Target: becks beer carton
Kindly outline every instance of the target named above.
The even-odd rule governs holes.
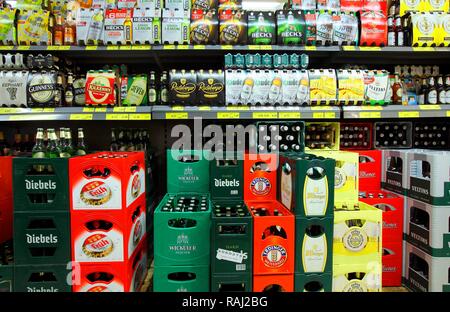
[[[133,11],[133,32],[132,32],[134,44],[157,44],[161,42],[161,10],[155,10],[153,11],[149,8],[142,9],[140,8],[135,8]]]

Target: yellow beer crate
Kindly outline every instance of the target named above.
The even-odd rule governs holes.
[[[373,262],[352,264],[336,265],[333,266],[333,278],[332,282],[333,288],[333,292],[381,292],[382,288],[382,268],[381,261],[375,261]]]

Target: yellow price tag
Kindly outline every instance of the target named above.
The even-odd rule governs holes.
[[[120,50],[131,50],[132,49],[131,46],[120,46]]]
[[[175,45],[164,45],[163,48],[165,50],[174,50],[175,49]]]
[[[450,117],[450,111],[447,111],[446,114],[447,117]]]
[[[232,111],[248,111],[251,109],[247,106],[227,106],[227,108],[225,109]]]
[[[322,111],[326,110],[330,111],[328,110],[333,110],[333,107],[329,106],[313,106],[312,105],[311,110],[315,111],[314,110]]]
[[[432,47],[413,47],[413,51],[416,52],[433,52],[436,50]]]
[[[151,120],[151,115],[150,113],[146,113],[144,114],[130,114],[129,116],[129,120]]]
[[[419,109],[424,110],[440,110],[441,108],[441,106],[439,105],[419,105]]]
[[[151,50],[151,46],[149,45],[134,45],[133,47],[132,45],[132,50]]]
[[[93,119],[93,115],[91,114],[71,114],[70,116],[70,120],[91,120]]]
[[[204,45],[194,45],[194,50],[205,50],[206,48],[206,46]]]
[[[113,110],[114,113],[123,112],[125,112],[125,107],[114,107]]]
[[[55,112],[55,108],[44,108],[43,111],[45,113],[51,113]]]
[[[336,117],[335,112],[324,112],[324,118],[333,119]]]
[[[359,118],[381,118],[381,112],[360,112],[359,114]]]
[[[52,51],[56,50],[59,50],[59,46],[47,46],[47,50],[54,50]]]
[[[42,108],[32,108],[31,111],[33,113],[39,113],[43,112],[44,109]]]
[[[20,112],[20,108],[0,108],[0,114],[7,114],[18,113]]]
[[[278,115],[280,119],[300,119],[301,117],[301,113],[299,112],[279,112]]]
[[[66,51],[71,49],[71,46],[70,46],[64,45],[66,46],[61,46],[60,45],[59,50]]]
[[[166,119],[188,119],[188,113],[186,112],[167,112],[165,115]]]
[[[132,113],[136,112],[136,107],[125,107],[124,112]]]
[[[217,119],[239,119],[240,117],[240,113],[238,112],[218,112],[217,115]]]
[[[209,106],[200,106],[199,109],[199,111],[211,111],[211,107]]]
[[[182,106],[173,106],[172,109],[174,111],[184,111],[184,107]]]
[[[255,119],[276,119],[278,116],[277,112],[253,112],[252,114],[252,118]]]
[[[91,113],[95,111],[95,108],[91,107],[84,107],[82,111],[87,113]]]
[[[97,50],[98,46],[87,46],[86,45],[85,50]]]
[[[119,46],[107,46],[107,50],[119,50]]]
[[[107,111],[108,110],[104,107],[99,107],[101,108],[95,108],[95,112],[98,113],[103,113]]]
[[[323,119],[324,117],[324,113],[322,112],[315,112],[313,113],[313,117],[314,119],[318,118]]]
[[[398,117],[401,118],[418,118],[420,116],[420,112],[418,111],[401,111],[403,112],[398,112]]]
[[[313,51],[317,50],[317,47],[315,46],[305,46],[305,50],[308,51]]]
[[[15,47],[16,46],[1,46],[1,50],[13,50]]]
[[[359,47],[359,50],[362,51],[381,51],[381,48],[379,47]]]
[[[127,114],[106,114],[106,120],[127,120],[129,119],[129,115]]]
[[[18,50],[22,50],[22,51],[26,50],[30,50],[30,46],[20,46],[16,49]]]
[[[344,46],[342,47],[344,51],[355,51],[356,49],[356,47],[354,46]]]
[[[272,50],[272,46],[270,45],[249,45],[248,48],[250,50]]]
[[[34,118],[33,116],[29,115],[11,115],[10,117],[9,115],[9,120],[33,120]]]
[[[362,106],[364,107],[359,107],[360,110],[371,110],[369,111],[376,110],[383,110],[383,107],[381,106]]]
[[[223,50],[232,50],[233,48],[233,46],[231,45],[222,45],[221,48]]]
[[[178,45],[177,48],[179,50],[185,50],[189,49],[189,45]]]

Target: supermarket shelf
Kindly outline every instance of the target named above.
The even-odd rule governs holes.
[[[193,119],[197,118],[222,120],[237,119],[340,119],[340,107],[277,107],[263,106],[259,107],[237,106],[218,107],[204,106],[183,107],[181,106],[154,106],[152,112],[152,119]]]
[[[408,106],[393,105],[389,106],[373,106],[343,107],[343,119],[366,119],[389,118],[430,118],[435,117],[439,118],[446,117],[450,117],[450,105],[430,105]]]

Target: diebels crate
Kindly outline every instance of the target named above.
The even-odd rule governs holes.
[[[381,188],[403,195],[406,195],[407,181],[407,166],[409,154],[409,151],[393,150],[384,150],[382,153]]]
[[[69,211],[69,207],[68,203],[69,197],[68,176],[69,172],[68,159],[60,158],[20,158],[18,157],[13,159],[13,182],[14,212],[27,211]]]
[[[243,178],[243,154],[234,153],[232,154],[227,154],[222,158],[217,158],[211,161],[210,162],[210,192],[212,200],[218,199],[227,200],[243,200],[243,187],[244,183]]]
[[[359,200],[383,211],[382,213],[383,223],[382,232],[383,240],[383,244],[389,242],[398,242],[402,240],[403,232],[404,203],[404,196],[398,195],[393,193],[380,190],[375,190],[370,192],[360,192],[360,196]]]
[[[402,243],[400,239],[399,241],[395,242],[391,242],[383,243],[382,268],[382,283],[383,287],[388,287],[401,286],[402,274],[402,258],[403,252]]]
[[[276,201],[246,201],[247,206],[251,211],[253,218],[253,241],[253,272],[256,275],[273,274],[287,274],[294,273],[295,243],[295,216],[290,213],[283,205]]]
[[[357,150],[353,151],[359,154],[359,190],[362,191],[378,190],[381,186],[381,181],[382,151],[378,150],[363,150],[365,151]]]
[[[15,265],[27,265],[64,264],[70,261],[71,257],[70,219],[70,215],[69,211],[60,211],[58,212],[18,212],[14,213],[14,237],[13,241],[14,245],[15,261]]]
[[[337,265],[333,265],[333,292],[382,292],[382,268],[380,262],[363,262],[361,263],[347,264]]]
[[[359,156],[357,153],[344,151],[314,151],[315,155],[323,157],[331,158],[335,160],[334,196],[334,200],[339,202],[343,201],[352,202],[358,202],[359,180],[359,176],[358,172],[359,164]]]
[[[80,157],[74,157],[69,160],[70,181],[70,203],[71,211],[116,210],[122,210],[129,206],[139,198],[145,196],[146,187],[145,184],[145,161],[143,152],[100,152]]]
[[[253,275],[253,292],[294,292],[294,274],[273,274],[271,275]]]
[[[206,265],[210,266],[210,246],[211,224],[211,216],[210,199],[208,194],[184,193],[178,194],[166,194],[155,211],[154,216],[154,258],[155,266]],[[190,212],[188,207],[193,199],[194,208]],[[203,207],[201,201],[205,203]]]
[[[312,122],[306,124],[305,133],[305,150],[308,151],[316,150],[333,151],[340,149],[340,122]]]
[[[361,202],[355,204],[351,203],[347,205],[342,203],[336,203],[334,219],[333,252],[333,263],[337,265],[376,262],[381,263],[382,249],[382,210]]]
[[[241,201],[237,202],[231,201],[212,201],[212,208],[211,246],[211,269],[213,274],[252,273],[253,255],[252,244],[253,246],[253,219],[245,203]]]
[[[139,290],[146,276],[148,260],[147,251],[147,240],[144,238],[131,259],[121,262],[99,263],[92,264],[90,263],[79,263],[79,270],[74,270],[72,276],[74,281],[73,292],[134,292]]]
[[[434,205],[445,206],[450,206],[450,151],[411,150],[407,158],[407,193],[409,197]]]
[[[238,273],[216,274],[212,273],[211,282],[211,292],[252,292],[252,283],[253,277],[252,273]]]
[[[5,292],[13,292],[14,286],[14,274],[13,265],[4,265],[0,263],[0,293]]]
[[[210,292],[210,265],[187,266],[183,265],[179,266],[155,266],[154,268],[153,285],[153,292]]]
[[[5,157],[0,157],[0,244],[9,240],[12,239],[13,233],[13,200],[12,177],[12,157],[8,156],[3,156]]]
[[[406,217],[405,220],[405,238],[408,242],[424,251],[434,257],[446,257],[450,258],[450,206],[434,206],[415,200],[408,198],[405,210]]]
[[[275,200],[277,192],[277,178],[278,154],[245,154],[244,165],[244,200],[247,201],[270,200]]]
[[[71,281],[71,272],[68,268],[68,263],[58,265],[14,265],[14,292],[71,292],[72,286],[70,285]]]
[[[210,175],[210,165],[209,163],[212,158],[211,153],[205,150],[186,150],[182,151],[173,149],[166,150],[167,162],[167,193],[179,193],[188,192],[205,193],[209,193]]]
[[[381,149],[412,148],[412,122],[376,122],[374,125],[374,137],[375,139],[374,144],[374,148]]]
[[[107,262],[119,262],[130,259],[141,241],[142,241],[146,233],[146,214],[145,197],[142,197],[128,208],[126,214],[120,211],[98,212],[93,211],[72,213],[71,218],[71,232],[72,260],[78,262],[84,263]]]
[[[372,148],[372,123],[341,123],[340,130],[340,148],[343,150],[367,150]]]
[[[449,276],[450,266],[450,262],[449,258],[441,257],[434,257],[406,242],[404,257],[405,261],[404,266],[403,284],[414,291],[423,292],[450,292],[450,281]]]
[[[304,152],[305,146],[305,123],[302,121],[271,121],[269,122],[258,122],[256,125],[257,129],[257,136],[256,140],[257,148],[259,153],[292,152]]]
[[[437,149],[446,150],[450,149],[450,125],[446,122],[434,122],[431,124],[427,122],[414,122],[413,141],[413,146],[416,148],[422,148]]]
[[[324,273],[316,274],[318,273],[301,274],[295,273],[294,278],[295,292],[332,292],[332,273]]]
[[[280,202],[297,216],[302,217],[327,217],[333,215],[334,192],[334,181],[335,161],[329,158],[317,157],[310,154],[289,154],[280,156],[280,164],[278,168],[278,198]]]
[[[314,217],[312,218],[301,218],[297,217],[295,221],[295,233],[296,237],[295,244],[296,248],[295,253],[295,273],[320,273],[331,272],[333,255],[333,217],[321,218]]]

